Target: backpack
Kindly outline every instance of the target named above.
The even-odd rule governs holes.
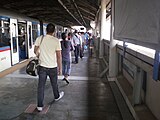
[[[38,75],[39,67],[39,60],[35,58],[33,59],[27,64],[26,69],[26,73],[32,76],[37,76]]]

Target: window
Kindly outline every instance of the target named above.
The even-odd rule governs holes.
[[[31,39],[32,41],[31,36],[31,25],[29,25],[29,47],[32,48],[32,42]]]
[[[1,19],[0,22],[0,47],[10,46],[10,33],[9,24],[9,20],[8,19],[4,20]]]
[[[32,24],[32,30],[33,42],[35,42],[35,41],[38,36],[38,24]]]
[[[17,51],[17,45],[16,32],[16,24],[14,22],[12,25],[12,41],[13,49],[13,53],[16,53]]]

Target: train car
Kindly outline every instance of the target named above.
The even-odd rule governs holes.
[[[4,70],[16,64],[25,59],[35,56],[33,50],[34,52],[34,42],[36,38],[40,35],[40,25],[38,20],[32,19],[25,16],[10,12],[10,11],[5,10],[1,9],[0,12],[0,71]]]
[[[85,33],[86,32],[86,28],[83,26],[72,26],[73,31],[71,32],[74,32],[75,28],[78,32],[83,33],[81,32]]]

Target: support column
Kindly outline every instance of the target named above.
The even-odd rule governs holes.
[[[103,52],[104,50],[103,45],[103,41],[102,41],[104,38],[105,30],[106,24],[105,26],[106,20],[106,10],[107,0],[101,0],[101,10],[100,14],[101,12],[100,16],[101,14],[101,19],[99,20],[101,20],[100,24],[101,22],[100,27],[100,42],[99,47],[100,45],[99,49],[100,47],[99,52],[99,58],[102,58],[103,56]]]
[[[43,26],[43,21],[40,21],[40,35],[44,35]]]
[[[118,55],[116,51],[116,49],[117,39],[116,41],[113,37],[113,33],[114,29],[113,30],[114,26],[114,0],[112,0],[111,3],[112,10],[111,19],[111,30],[110,35],[111,33],[110,38],[110,45],[109,60],[109,77],[116,77],[118,73]]]
[[[97,34],[98,38],[96,42],[96,51],[98,54],[99,57],[99,49],[100,45],[99,47],[100,37],[100,24],[99,26],[100,22],[100,15],[98,15],[96,23],[96,30],[99,32]],[[99,12],[98,14],[100,14]]]

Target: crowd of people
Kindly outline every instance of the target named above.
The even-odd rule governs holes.
[[[48,24],[46,29],[47,35],[38,37],[35,42],[35,45],[34,52],[39,58],[40,66],[39,71],[39,75],[37,94],[37,110],[42,112],[43,108],[44,92],[47,76],[49,76],[53,92],[54,97],[54,101],[58,101],[59,100],[64,96],[64,92],[59,92],[57,81],[58,77],[58,73],[60,76],[61,74],[65,77],[63,79],[68,85],[69,83],[68,77],[70,76],[71,70],[71,63],[77,64],[79,61],[79,57],[82,59],[84,55],[84,51],[90,43],[91,40],[88,33],[78,33],[75,29],[74,33],[68,32],[70,33],[64,32],[61,35],[62,39],[61,42],[58,38],[54,37],[55,27],[52,23]],[[71,52],[74,51],[75,59],[76,60],[72,61]]]
[[[78,33],[76,29],[74,32],[74,33],[69,32],[68,34],[66,31],[62,33],[62,39],[61,43],[62,53],[62,73],[64,77],[63,80],[67,82],[67,84],[69,84],[68,77],[70,75],[71,69],[71,60],[73,64],[78,64],[79,60],[79,56],[82,59],[84,55],[84,50],[86,50],[89,45],[90,45],[91,41],[90,35],[86,32],[87,33],[80,32]],[[71,53],[73,50],[75,58],[73,62],[72,60]]]

